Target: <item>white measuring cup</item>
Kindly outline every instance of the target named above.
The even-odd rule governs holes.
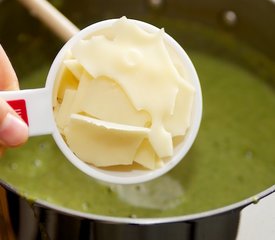
[[[79,159],[70,149],[61,135],[56,125],[53,113],[53,95],[54,83],[61,65],[68,50],[80,40],[94,32],[111,26],[118,19],[110,19],[93,24],[83,29],[69,40],[62,48],[57,55],[50,68],[44,88],[15,91],[1,91],[0,96],[6,100],[27,123],[29,127],[29,136],[47,135],[51,134],[60,150],[73,165],[86,174],[94,178],[105,182],[121,184],[128,184],[139,183],[154,179],[166,173],[178,164],[186,154],[192,145],[198,132],[202,115],[202,96],[200,84],[196,71],[191,61],[186,53],[174,39],[166,33],[164,35],[165,41],[175,50],[185,66],[185,74],[191,81],[196,91],[194,101],[191,119],[191,125],[183,139],[174,149],[174,153],[172,157],[165,162],[164,166],[154,170],[147,170],[133,169],[128,171],[108,170],[96,167],[86,163]],[[140,27],[149,32],[158,32],[159,28],[144,22],[136,20],[128,19]]]

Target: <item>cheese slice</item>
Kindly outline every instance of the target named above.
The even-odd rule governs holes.
[[[164,126],[167,131],[171,133],[172,137],[185,135],[187,130],[191,123],[191,116],[193,104],[195,93],[194,89],[191,85],[187,83],[179,88],[179,91],[176,98],[175,108],[174,109],[173,114],[166,115],[164,119]]]
[[[62,134],[64,129],[66,125],[67,126],[70,119],[70,115],[73,113],[72,108],[73,103],[75,99],[76,94],[76,90],[68,89],[65,92],[62,103],[60,105],[58,112],[57,112],[55,117],[56,123]]]
[[[91,83],[93,80],[93,78],[85,71],[84,70],[79,81],[79,83],[75,97],[74,101],[72,105],[72,112],[77,113],[83,112],[82,106],[87,100],[87,96],[89,96],[89,92],[91,91]]]
[[[86,113],[99,119],[111,122],[129,125],[138,126],[147,126],[150,122],[150,115],[144,111],[137,111],[131,103],[129,99],[120,86],[114,81],[106,77],[99,77],[89,82],[89,86],[84,89],[82,87],[82,91],[80,94],[84,96],[85,101],[82,101],[81,105],[81,109]]]
[[[83,68],[76,59],[68,59],[64,60],[64,62],[65,66],[69,69],[76,79],[80,79],[82,75],[83,71]]]
[[[67,143],[70,148],[81,160],[99,167],[103,167],[117,165],[128,165],[133,163],[136,151],[141,143],[148,135],[149,129],[145,128],[121,125],[119,124],[110,123],[77,114],[72,114],[70,121],[64,132]]]
[[[151,169],[155,169],[156,167],[156,161],[157,156],[147,138],[141,144],[137,151],[134,161],[138,163],[146,168]]]
[[[55,85],[53,91],[53,104],[54,108],[56,106],[58,101],[62,101],[63,98],[65,93],[66,89],[77,89],[79,81],[78,80],[65,65],[63,62],[58,73],[57,77],[55,81]]]

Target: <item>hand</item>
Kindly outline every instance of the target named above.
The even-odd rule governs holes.
[[[6,101],[0,98],[0,154],[1,156],[5,148],[14,147],[21,145],[27,141],[28,137],[28,127],[24,121],[17,114],[6,102]],[[13,90],[19,90],[19,86],[17,77],[15,72],[6,54],[1,45],[0,46],[0,91],[2,90],[6,91]]]

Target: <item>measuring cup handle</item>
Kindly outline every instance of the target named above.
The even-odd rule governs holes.
[[[34,136],[50,134],[53,132],[53,126],[54,126],[50,91],[46,88],[40,88],[38,89],[33,89],[13,91],[0,91],[0,97],[6,100],[7,102],[28,125],[29,127],[29,136]]]

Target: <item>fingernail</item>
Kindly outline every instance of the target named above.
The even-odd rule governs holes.
[[[8,113],[2,122],[0,126],[0,139],[2,143],[9,147],[17,146],[24,143],[27,140],[28,136],[28,127],[24,121],[13,115],[9,113]]]

